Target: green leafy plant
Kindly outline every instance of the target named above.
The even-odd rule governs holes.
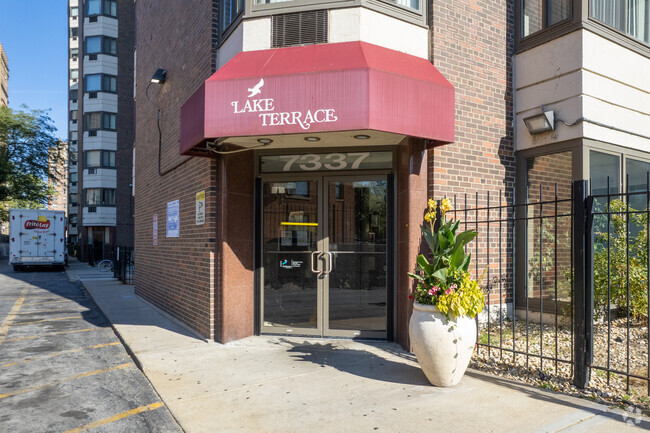
[[[483,308],[485,302],[483,292],[479,286],[479,282],[472,279],[468,271],[471,259],[471,254],[465,254],[465,246],[475,238],[478,233],[472,230],[457,233],[461,221],[447,219],[445,215],[452,207],[448,199],[442,199],[440,206],[441,221],[438,228],[435,228],[437,217],[437,201],[429,199],[427,212],[424,218],[427,223],[421,226],[423,237],[431,251],[430,260],[423,254],[418,255],[416,272],[408,274],[417,281],[417,286],[410,298],[414,297],[417,302],[427,305],[435,305],[440,311],[446,315],[475,317]]]
[[[638,212],[622,200],[616,199],[609,203],[610,222],[608,231],[605,217],[598,220],[594,240],[594,306],[597,313],[606,318],[608,303],[608,285],[609,287],[609,305],[618,307],[622,311],[629,309],[630,315],[637,319],[648,320],[648,277],[647,273],[648,253],[648,215],[644,212]],[[628,280],[629,282],[629,298],[628,295]]]

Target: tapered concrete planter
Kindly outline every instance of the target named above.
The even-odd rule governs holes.
[[[425,305],[415,302],[414,309],[409,325],[410,340],[419,364],[431,384],[444,387],[453,386],[459,383],[466,370],[474,350],[477,331],[475,320],[464,316],[458,318],[451,316],[449,321],[434,305]]]

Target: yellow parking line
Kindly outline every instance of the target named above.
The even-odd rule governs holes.
[[[143,412],[157,409],[163,406],[163,403],[157,402],[146,406],[142,406],[128,411],[117,414],[107,418],[83,425],[77,428],[69,430],[63,433],[79,433],[105,425],[128,417],[132,415],[138,414]]]
[[[14,326],[23,325],[27,325],[45,322],[54,321],[64,320],[75,319],[81,319],[84,317],[82,316],[67,316],[69,317],[58,318],[48,319],[36,320],[38,321],[23,322],[15,323]]]
[[[109,328],[88,328],[84,329],[76,330],[54,332],[31,336],[17,338],[9,339],[4,340],[7,342],[24,340],[45,337],[53,335],[59,335],[80,332],[84,332],[97,330],[104,329],[111,329]]]
[[[24,287],[18,299],[16,299],[12,308],[0,327],[0,345],[4,342],[7,335],[14,319],[21,307],[25,299],[26,295],[29,290],[29,287]]]
[[[25,315],[47,313],[51,312],[66,311],[70,311],[70,309],[68,308],[62,308],[60,309],[44,310],[27,312],[17,313],[19,315]],[[91,310],[85,309],[87,310],[79,311],[80,312],[91,312]],[[23,304],[23,306],[24,306],[28,304]]]
[[[38,302],[30,302],[24,304],[26,305],[35,305],[51,303],[71,302],[75,302],[78,300],[72,299],[67,299],[63,300],[46,301]]]
[[[101,344],[74,349],[67,350],[35,358],[29,358],[21,361],[9,363],[4,364],[0,365],[0,368],[2,368],[24,364],[35,361],[45,360],[51,358],[68,354],[80,352],[85,350],[103,348],[103,347],[114,346],[121,344],[120,342],[112,342],[114,343]]]
[[[99,370],[84,373],[74,376],[50,383],[38,386],[8,393],[0,394],[0,399],[2,399],[44,388],[57,385],[61,383],[85,377],[95,375],[112,371],[125,368],[126,368],[135,364],[130,363],[126,363],[117,366]]]

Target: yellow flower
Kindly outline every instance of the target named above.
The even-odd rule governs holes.
[[[437,202],[432,198],[431,198],[429,199],[428,200],[428,206],[430,211],[435,211],[435,210],[437,206]]]
[[[445,215],[447,211],[449,211],[453,209],[452,205],[449,199],[448,198],[444,198],[441,202],[440,208],[441,212],[442,217],[443,216]]]
[[[433,219],[433,215],[429,212],[427,213],[426,213],[424,217],[425,221],[429,222]]]

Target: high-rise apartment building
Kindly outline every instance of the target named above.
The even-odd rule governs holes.
[[[70,68],[69,79],[70,91],[69,95],[70,193],[69,205],[70,237],[72,241],[78,240],[81,260],[93,262],[109,256],[113,245],[133,246],[133,211],[131,189],[132,152],[134,131],[133,88],[134,28],[134,2],[127,0],[69,0],[69,62]]]
[[[51,148],[49,160],[50,170],[51,175],[48,179],[48,185],[55,191],[54,195],[48,197],[47,209],[54,210],[64,210],[67,217],[68,213],[67,202],[68,204],[68,172],[69,168],[68,163],[68,157],[69,153],[67,143],[62,143],[56,148]]]
[[[0,41],[0,106],[8,107],[8,88],[9,70],[8,59],[5,52],[4,47]]]

